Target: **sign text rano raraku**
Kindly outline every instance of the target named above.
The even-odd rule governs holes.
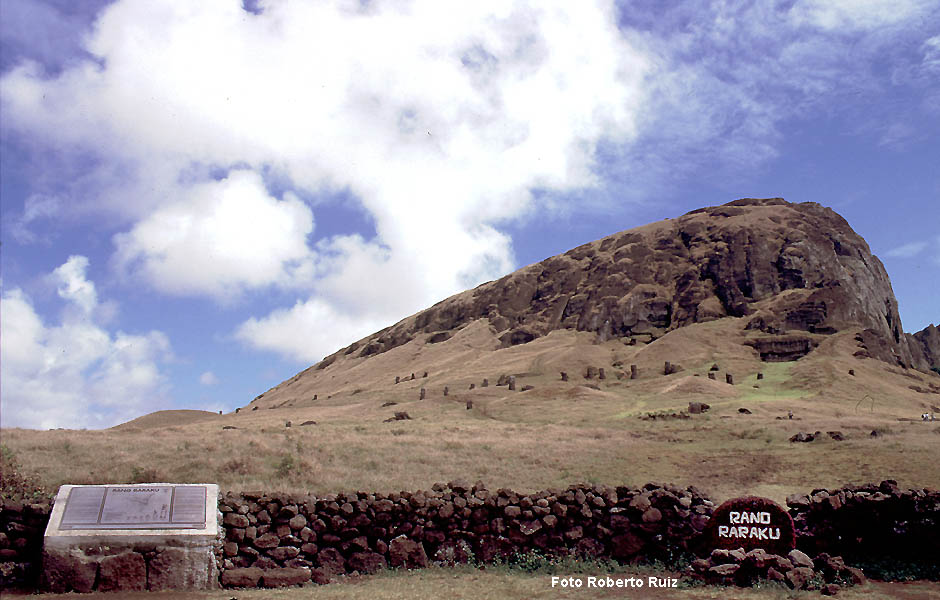
[[[718,536],[724,538],[746,538],[762,540],[780,540],[780,527],[768,527],[771,523],[771,516],[769,512],[752,512],[730,511],[729,516],[729,523],[736,525],[718,525]],[[754,525],[769,525],[766,527],[759,527]]]
[[[718,548],[729,550],[741,548],[746,551],[761,548],[772,554],[785,555],[795,547],[796,536],[793,521],[785,509],[771,499],[753,496],[747,496],[727,500],[715,509],[703,532],[703,549],[708,551]]]

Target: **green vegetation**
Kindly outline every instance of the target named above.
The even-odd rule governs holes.
[[[854,566],[862,569],[867,577],[885,581],[910,581],[923,580],[940,581],[940,565],[933,562],[908,558],[885,557],[875,560],[869,559],[848,561]]]
[[[0,445],[0,498],[20,502],[40,502],[53,499],[54,495],[46,489],[36,476],[23,473],[17,459],[15,452],[5,445]]]

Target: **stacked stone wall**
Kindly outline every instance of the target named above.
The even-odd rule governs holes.
[[[705,526],[715,505],[695,489],[651,484],[640,488],[579,485],[525,495],[508,489],[489,490],[483,485],[457,481],[433,486],[431,491],[379,494],[362,492],[314,497],[297,497],[260,493],[228,494],[221,501],[227,541],[224,546],[223,585],[270,585],[290,579],[326,581],[333,576],[351,572],[368,573],[387,566],[412,568],[426,566],[431,560],[444,563],[474,560],[486,562],[533,550],[623,560],[666,558],[691,550],[691,544]]]
[[[51,511],[51,506],[47,503],[26,504],[4,499],[0,503],[0,590],[15,588],[31,588],[35,586],[40,564],[44,531]]]
[[[433,486],[430,491],[383,493],[364,492],[298,496],[263,492],[227,494],[219,501],[225,540],[220,567],[223,586],[282,586],[310,581],[325,582],[346,572],[368,573],[384,567],[419,568],[434,562],[488,561],[534,550],[549,553],[564,553],[629,561],[669,558],[701,548],[702,533],[715,505],[694,487],[648,484],[642,488],[579,485],[527,494],[457,481]],[[878,485],[852,486],[789,496],[787,503],[797,531],[797,547],[810,556],[842,556],[849,566],[884,557],[940,564],[940,492],[928,489],[902,490],[891,480]],[[0,589],[35,589],[40,569],[42,541],[51,506],[4,501],[0,506]]]
[[[895,481],[887,480],[878,485],[848,486],[833,490],[818,489],[809,494],[793,494],[786,500],[797,532],[797,546],[803,551],[813,555],[824,552],[833,555],[841,555],[848,562],[866,562],[888,556],[894,559],[911,560],[940,566],[940,491],[928,489],[899,489]]]

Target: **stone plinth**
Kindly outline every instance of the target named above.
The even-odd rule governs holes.
[[[44,537],[41,588],[49,592],[144,590],[201,590],[219,588],[219,570],[217,558],[221,545],[218,504],[218,486],[214,484],[129,484],[87,486],[63,485],[58,492]]]

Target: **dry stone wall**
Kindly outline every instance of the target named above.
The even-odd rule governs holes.
[[[929,489],[900,489],[895,481],[887,480],[878,485],[848,486],[833,490],[818,489],[809,494],[793,494],[786,501],[796,529],[798,547],[808,553],[814,555],[823,552],[833,555],[841,555],[849,562],[883,556],[889,554],[893,557],[940,565],[940,491]]]
[[[26,504],[5,499],[0,502],[0,590],[23,587],[32,588],[37,580],[44,532],[52,507],[47,503]]]
[[[220,501],[225,537],[221,567],[222,584],[235,587],[275,587],[312,581],[323,583],[338,575],[351,572],[368,573],[385,567],[420,568],[434,562],[449,564],[471,560],[487,561],[533,550],[612,558],[623,561],[668,558],[682,552],[697,551],[712,564],[701,563],[699,571],[707,578],[735,569],[703,547],[701,534],[715,509],[714,504],[694,487],[648,484],[642,488],[579,485],[527,494],[458,481],[434,485],[430,491],[384,493],[354,493],[297,496],[264,492],[228,493]],[[911,558],[940,565],[940,492],[929,489],[899,489],[893,480],[875,484],[791,495],[786,501],[797,532],[797,547],[808,556],[842,556],[849,566],[874,557]],[[49,504],[24,504],[6,501],[0,504],[0,589],[34,589],[38,580],[42,540],[50,509]]]
[[[578,485],[524,495],[508,489],[489,490],[481,483],[452,482],[434,485],[430,491],[379,494],[362,492],[314,497],[297,497],[260,493],[228,494],[220,502],[228,537],[224,547],[223,586],[270,585],[289,579],[327,581],[333,576],[352,572],[367,573],[389,566],[412,568],[427,566],[430,561],[445,563],[464,562],[472,558],[485,562],[533,550],[629,560],[640,558],[665,558],[675,553],[691,550],[690,543],[704,529],[714,504],[695,489],[651,484],[641,488]]]

